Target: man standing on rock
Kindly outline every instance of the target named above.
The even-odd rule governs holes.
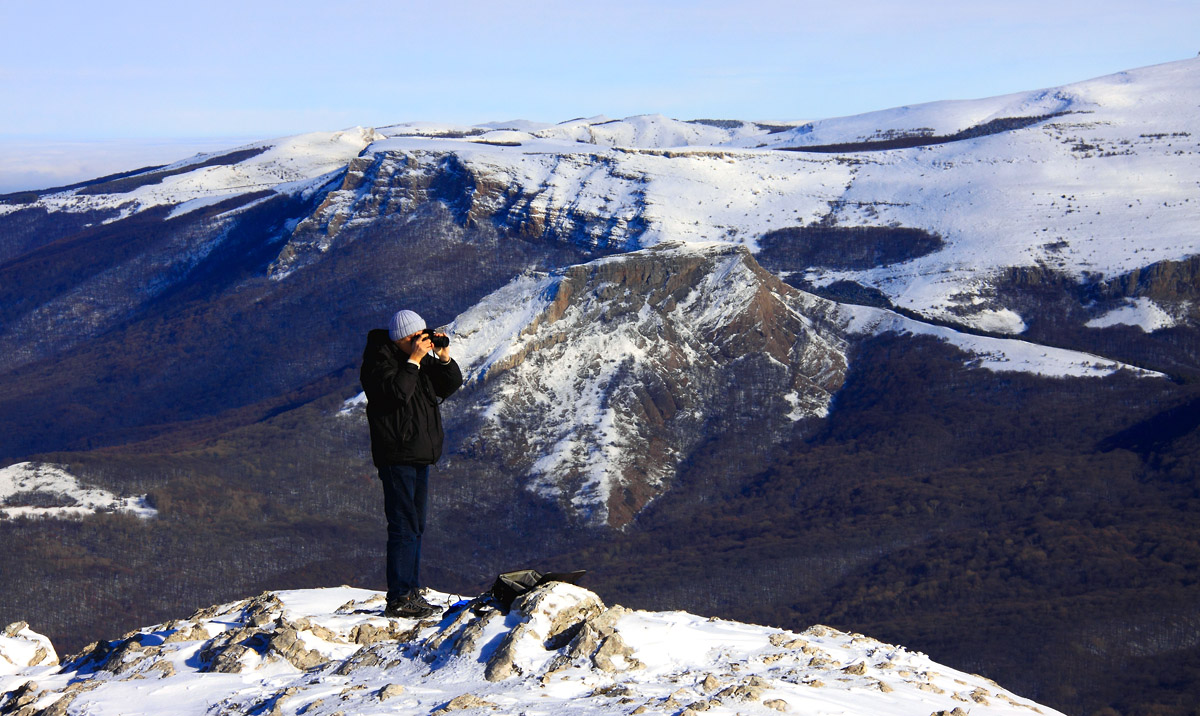
[[[463,384],[460,368],[450,356],[445,334],[428,332],[424,320],[412,310],[400,310],[392,317],[389,328],[369,331],[359,379],[365,393],[373,459],[384,488],[384,508],[388,526],[386,573],[388,590],[385,614],[389,617],[424,618],[440,610],[423,598],[419,583],[421,541],[425,526],[429,467],[438,461],[442,451],[443,433],[439,404]],[[441,337],[441,347],[434,348],[433,336]]]

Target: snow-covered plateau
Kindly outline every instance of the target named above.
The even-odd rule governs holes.
[[[248,146],[223,158],[206,154],[139,177],[40,196],[34,204],[50,210],[120,209],[120,216],[161,204],[173,204],[175,215],[243,193],[266,190],[295,194],[337,184],[314,215],[297,222],[274,270],[279,279],[336,244],[343,229],[435,199],[467,207],[467,220],[489,219],[511,230],[624,250],[670,241],[741,243],[757,251],[763,238],[780,229],[817,226],[908,227],[940,238],[940,249],[872,267],[805,266],[806,279],[819,286],[846,279],[881,291],[893,304],[925,316],[994,332],[1021,333],[1024,317],[984,301],[1003,271],[1016,267],[1055,271],[1082,281],[1116,277],[1157,262],[1180,260],[1197,254],[1194,228],[1200,219],[1198,136],[1193,130],[1200,124],[1200,59],[1189,59],[1064,86],[979,100],[938,102],[785,126],[735,120],[677,120],[653,114],[619,120],[597,117],[549,125],[523,121],[472,126],[415,123],[305,135]],[[18,204],[0,204],[0,212],[14,211]],[[446,194],[457,180],[459,195]]]
[[[507,614],[484,605],[449,610],[438,620],[386,619],[382,593],[348,587],[263,593],[255,598],[200,610],[192,616],[132,632],[116,640],[94,644],[59,666],[52,645],[22,622],[8,626],[0,636],[0,708],[4,713],[117,715],[158,714],[231,714],[328,715],[489,713],[540,714],[788,714],[886,716],[1053,714],[1059,713],[1011,693],[990,680],[942,666],[921,653],[819,625],[800,633],[676,612],[649,612],[604,605],[596,594],[571,584],[549,583],[519,598]],[[431,592],[432,602],[449,605],[459,598]]]

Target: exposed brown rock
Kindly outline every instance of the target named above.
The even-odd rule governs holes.
[[[278,654],[298,669],[306,670],[325,663],[326,659],[321,653],[315,650],[308,649],[295,628],[287,628],[274,634],[269,640],[269,644],[271,651]]]
[[[388,684],[380,689],[378,693],[379,700],[384,701],[399,696],[405,692],[405,687],[400,684]]]
[[[25,682],[19,687],[5,694],[6,699],[2,707],[0,707],[0,713],[9,714],[17,711],[37,700],[43,692],[39,690],[38,684],[34,681],[30,680]]]
[[[3,635],[9,637],[16,637],[23,630],[29,626],[25,621],[18,621],[9,624],[3,628]]]
[[[402,628],[400,623],[395,621],[389,621],[387,625],[383,627],[370,624],[361,624],[354,627],[349,634],[349,640],[353,643],[368,646],[385,641],[403,643],[415,639],[419,633],[419,626],[413,626],[407,629]]]
[[[496,704],[490,702],[468,693],[454,698],[444,706],[432,712],[432,716],[435,716],[461,710],[483,708],[496,708]]]
[[[239,644],[235,644],[216,653],[203,671],[215,673],[245,673],[249,668],[245,663],[241,661],[241,657],[252,651],[246,646]]]

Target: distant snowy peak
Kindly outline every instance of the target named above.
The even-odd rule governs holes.
[[[937,664],[921,653],[819,625],[800,633],[674,612],[646,612],[605,605],[596,594],[569,584],[551,583],[520,597],[506,615],[480,601],[426,622],[382,617],[383,594],[349,587],[264,593],[254,599],[201,609],[190,617],[138,630],[116,640],[96,643],[61,666],[24,654],[39,637],[19,623],[0,636],[0,654],[19,651],[16,668],[0,669],[0,708],[6,713],[83,713],[100,716],[176,713],[265,713],[312,716],[386,714],[512,713],[614,716],[635,713],[826,713],[853,716],[901,716],[969,713],[973,716],[1055,716],[1057,712],[1009,692],[992,681]],[[456,598],[433,592],[431,600],[447,605]]]
[[[704,148],[761,146],[765,137],[801,127],[807,123],[768,123],[731,119],[707,119],[679,120],[659,114],[649,114],[617,119],[605,117],[578,118],[555,124],[548,124],[523,121],[499,122],[471,126],[412,123],[380,128],[380,132],[389,137],[421,137],[433,139],[468,139],[475,142],[501,144],[552,142],[584,144],[608,148],[641,149]]]
[[[760,148],[791,148],[858,143],[886,145],[887,141],[905,137],[940,138],[982,136],[1072,113],[1101,113],[1121,116],[1125,121],[1155,123],[1163,111],[1179,119],[1193,119],[1200,114],[1182,98],[1200,89],[1200,60],[1189,59],[1127,71],[1063,86],[972,100],[945,100],[814,121],[768,122],[737,119],[701,119],[683,120],[652,114],[616,119],[603,116],[574,119],[555,124],[517,120],[476,125],[459,125],[418,122],[378,128],[387,137],[470,138],[479,142],[556,140],[630,149],[662,149],[696,147],[741,149]]]

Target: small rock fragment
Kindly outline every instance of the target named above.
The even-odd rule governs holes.
[[[386,685],[379,690],[378,697],[381,702],[398,696],[404,693],[405,689],[403,685],[391,683]]]
[[[162,660],[157,660],[146,670],[149,671],[161,672],[160,678],[166,678],[175,675],[176,672],[174,666],[170,661]]]
[[[455,711],[479,708],[496,708],[496,704],[482,699],[472,694],[467,693],[454,698],[443,707],[432,712],[431,716],[437,716]]]
[[[27,681],[23,685],[12,691],[8,692],[9,699],[5,706],[5,712],[8,713],[15,711],[31,703],[39,698],[39,688],[37,683],[33,681]]]

